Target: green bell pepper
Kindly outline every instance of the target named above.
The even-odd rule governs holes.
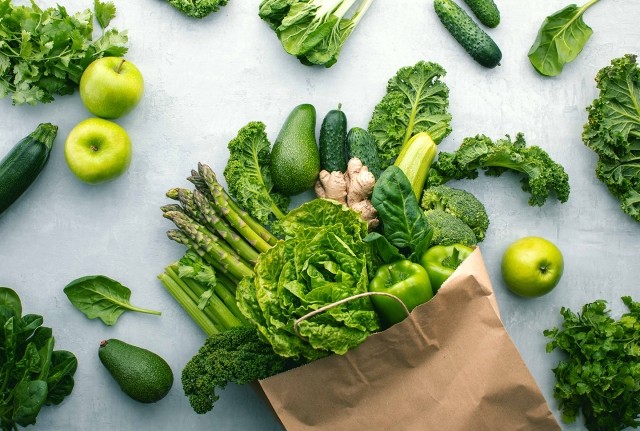
[[[462,262],[467,257],[473,252],[473,248],[460,244],[455,244],[446,246],[439,245],[429,248],[421,258],[421,264],[427,271],[434,293],[441,287],[445,280],[449,278],[455,270]]]
[[[421,304],[426,302],[433,297],[433,293],[427,272],[420,264],[414,263],[409,260],[402,260],[382,266],[378,269],[374,277],[369,283],[369,292],[384,292],[395,296],[402,300],[409,311]],[[373,295],[371,299],[382,321],[389,326],[396,324],[407,317],[405,310],[397,301],[392,298],[380,295]]]

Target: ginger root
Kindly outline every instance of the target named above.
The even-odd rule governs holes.
[[[342,173],[338,171],[330,172],[324,170],[320,172],[315,188],[316,195],[321,198],[327,198],[336,200],[346,205],[355,211],[359,212],[364,220],[367,221],[369,230],[375,229],[379,224],[376,211],[369,199],[375,184],[375,177],[361,161],[357,158],[353,158],[349,160],[346,173]]]

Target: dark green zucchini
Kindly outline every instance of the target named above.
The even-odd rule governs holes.
[[[25,192],[37,177],[48,161],[49,155],[58,130],[57,126],[43,122],[29,135],[18,142],[0,162],[0,214]]]
[[[345,113],[340,110],[340,104],[337,109],[332,110],[328,112],[323,120],[320,130],[319,143],[320,165],[322,169],[329,172],[336,171],[345,172],[347,167],[346,143],[347,131],[347,119]]]
[[[490,28],[496,28],[500,22],[500,13],[497,6],[493,0],[463,0],[470,8],[481,23]]]
[[[502,54],[498,46],[488,34],[478,26],[470,16],[452,0],[434,0],[435,11],[443,25],[462,47],[480,64],[488,68],[493,68],[499,65],[502,58]]]
[[[378,154],[378,150],[373,136],[365,129],[358,127],[352,127],[347,134],[347,153],[348,159],[356,157],[360,159],[364,166],[367,166],[369,170],[377,180],[382,172],[381,162]]]

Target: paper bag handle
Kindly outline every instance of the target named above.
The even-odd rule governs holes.
[[[295,334],[301,339],[306,340],[299,332],[299,324],[304,321],[314,316],[322,313],[330,309],[350,301],[364,297],[377,295],[380,296],[387,296],[399,302],[408,317],[410,313],[405,303],[401,299],[394,295],[384,292],[369,291],[354,295],[326,305],[308,313],[295,320],[293,325]]]

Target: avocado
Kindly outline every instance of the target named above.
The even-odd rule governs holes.
[[[312,188],[316,182],[320,169],[320,156],[315,134],[316,122],[316,111],[313,105],[303,104],[295,107],[285,121],[274,143],[271,155],[271,171],[274,188],[285,195],[292,196]]]
[[[172,386],[174,377],[171,368],[164,359],[150,351],[124,342],[116,339],[110,339],[101,341],[98,354],[100,360],[124,392],[133,399],[143,403],[151,403],[159,401],[168,393]]]

